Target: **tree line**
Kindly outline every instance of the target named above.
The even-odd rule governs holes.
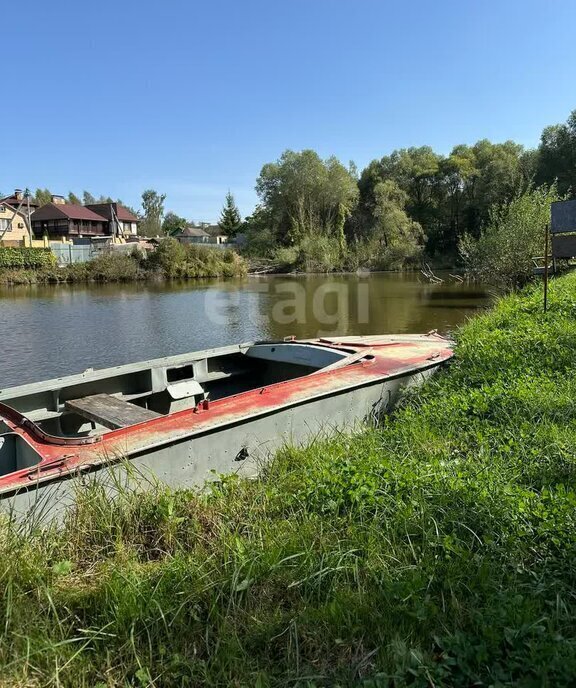
[[[401,267],[425,257],[452,265],[461,258],[463,242],[470,252],[472,242],[480,240],[483,232],[497,216],[497,209],[505,208],[521,195],[542,187],[544,198],[563,197],[576,188],[576,114],[575,110],[565,123],[548,127],[543,131],[538,149],[528,149],[512,141],[493,143],[485,139],[472,145],[458,144],[445,156],[426,146],[400,149],[371,162],[360,173],[352,163],[346,166],[333,157],[323,160],[313,150],[285,151],[277,162],[265,164],[255,185],[260,203],[242,227],[249,239],[248,248],[254,255],[265,254],[282,262],[318,269],[354,267],[358,264],[386,268]]]
[[[91,192],[84,190],[81,197],[71,191],[64,197],[67,203],[77,205],[88,205],[104,203],[117,203],[126,207],[136,214],[136,212],[122,201],[105,195],[95,196]],[[54,194],[49,188],[37,188],[32,196],[32,200],[40,207],[50,203]]]

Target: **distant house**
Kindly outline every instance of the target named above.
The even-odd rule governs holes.
[[[209,234],[201,228],[190,225],[172,235],[173,237],[183,244],[209,244],[211,238]]]
[[[39,238],[46,236],[53,238],[58,237],[70,239],[75,239],[97,237],[133,236],[137,235],[139,219],[125,208],[117,203],[90,204],[86,206],[66,203],[62,196],[52,196],[52,202],[37,209],[31,216],[32,230],[35,236]]]
[[[60,237],[69,239],[82,237],[103,236],[109,235],[109,223],[107,219],[84,206],[66,203],[63,197],[53,196],[52,201],[36,210],[31,216],[32,230],[37,239],[46,235],[50,238]]]
[[[28,224],[28,207],[30,207],[30,211],[34,212],[38,206],[32,198],[28,199],[24,197],[24,193],[20,189],[16,189],[14,194],[0,199],[0,241],[6,245],[18,245],[29,238],[30,234]]]
[[[208,234],[210,238],[209,243],[216,244],[223,244],[228,243],[229,238],[227,234],[224,233],[219,225],[215,224],[201,223],[201,228]]]
[[[138,226],[141,220],[125,207],[115,202],[109,203],[87,204],[85,207],[106,218],[109,223],[109,233],[115,236],[122,236],[127,237],[138,235]]]

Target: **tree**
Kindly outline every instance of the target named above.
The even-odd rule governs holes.
[[[435,190],[437,211],[436,216],[437,220],[428,230],[428,248],[432,253],[443,252],[449,252],[454,249],[455,244],[465,229],[469,196],[469,192],[473,185],[479,173],[476,163],[476,158],[473,148],[467,145],[459,145],[454,147],[449,156],[440,160],[437,177],[437,184]]]
[[[344,223],[356,205],[358,194],[356,182],[348,170],[334,157],[323,160],[312,150],[297,152],[287,150],[278,161],[264,165],[256,184],[256,189],[263,206],[270,214],[271,228],[280,244],[297,246],[304,239],[321,234],[342,243],[344,239]]]
[[[375,190],[381,181],[392,180],[407,194],[405,210],[409,217],[420,224],[426,236],[427,251],[431,254],[455,256],[459,240],[466,233],[478,238],[482,226],[488,219],[490,208],[494,205],[508,202],[516,195],[528,187],[534,175],[535,163],[534,155],[512,141],[496,144],[484,139],[471,146],[457,144],[447,157],[438,155],[428,146],[396,150],[380,159],[372,161],[362,173],[359,180],[360,202],[350,227],[353,234],[362,237],[373,228],[376,201]]]
[[[407,194],[392,180],[385,180],[377,184],[374,190],[375,201],[374,212],[375,221],[370,239],[375,246],[373,263],[379,267],[389,269],[401,269],[408,262],[419,256],[422,249],[423,239],[422,227],[405,213],[405,207],[408,200]]]
[[[34,197],[35,202],[40,206],[46,205],[51,202],[52,198],[52,192],[48,189],[43,189],[37,188]]]
[[[240,228],[242,222],[239,210],[236,205],[234,197],[230,191],[228,191],[225,200],[220,219],[218,223],[224,234],[231,236],[235,236]]]
[[[417,148],[401,149],[393,152],[390,156],[384,156],[378,163],[378,180],[392,179],[408,194],[407,203],[411,216],[416,220],[426,225],[434,215],[435,205],[434,189],[441,159],[428,145]]]
[[[81,199],[72,192],[69,192],[68,197],[67,199],[68,203],[76,205],[82,205],[82,203]]]
[[[543,131],[538,152],[537,172],[536,177],[538,182],[550,184],[556,181],[559,193],[576,193],[576,109],[570,115],[566,123],[547,127]]]
[[[380,183],[388,180],[393,182],[406,194],[405,213],[425,229],[426,234],[432,232],[438,221],[438,202],[437,187],[442,157],[434,152],[429,146],[396,150],[380,159],[372,161],[362,173],[358,182],[360,193],[359,216],[355,223],[356,232],[361,235],[372,229],[375,219],[374,214],[377,202],[375,190]]]
[[[96,198],[89,192],[85,190],[84,189],[83,196],[83,204],[85,205],[96,204],[97,202]]]
[[[143,192],[142,197],[142,206],[144,214],[144,218],[140,228],[140,233],[144,236],[159,236],[162,232],[162,219],[164,212],[164,203],[166,196],[165,194],[160,194],[154,190],[148,189]]]
[[[245,235],[245,245],[242,250],[244,254],[256,257],[269,257],[274,251],[276,245],[275,238],[272,228],[272,219],[270,211],[261,205],[257,205],[251,216],[246,216],[240,228],[240,232]]]
[[[177,215],[177,214],[171,211],[166,214],[166,215],[162,224],[162,233],[167,236],[171,236],[188,225],[188,223],[186,219]]]

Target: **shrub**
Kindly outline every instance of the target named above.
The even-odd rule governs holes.
[[[148,263],[148,267],[161,270],[164,275],[168,277],[175,277],[179,276],[180,267],[184,262],[186,258],[186,252],[184,246],[174,238],[170,237],[162,240],[156,250],[149,256]]]
[[[230,277],[235,275],[244,274],[247,270],[247,266],[244,260],[233,251],[193,244],[182,245],[175,238],[167,238],[162,240],[158,248],[150,257],[147,264],[147,269],[158,270],[167,278],[176,278]]]
[[[542,186],[525,192],[514,199],[507,205],[492,207],[488,223],[477,240],[468,235],[461,240],[459,249],[469,274],[475,278],[507,288],[515,288],[528,282],[533,276],[533,257],[542,256],[544,252],[544,229],[550,219],[550,203],[560,199],[555,186],[548,187]]]
[[[87,278],[96,281],[106,282],[123,281],[131,281],[139,279],[143,276],[139,267],[138,263],[132,256],[114,251],[110,251],[102,254],[90,261],[84,264]]]
[[[16,248],[0,247],[0,269],[6,268],[8,269],[21,268],[28,269],[51,268],[57,264],[55,256],[49,249],[39,248]]]
[[[341,270],[343,266],[343,253],[341,244],[338,237],[319,234],[305,236],[301,241],[298,247],[299,252],[297,262],[297,266],[301,269],[307,272],[328,272]]]

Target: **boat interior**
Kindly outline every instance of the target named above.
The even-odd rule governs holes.
[[[0,401],[18,411],[49,435],[68,438],[83,438],[101,434],[179,411],[193,408],[206,400],[213,401],[254,389],[312,374],[317,371],[343,366],[361,357],[343,349],[297,342],[280,342],[243,345],[172,357],[96,371],[90,369],[81,374],[0,391]],[[0,418],[0,476],[33,465],[39,462],[39,455]]]

